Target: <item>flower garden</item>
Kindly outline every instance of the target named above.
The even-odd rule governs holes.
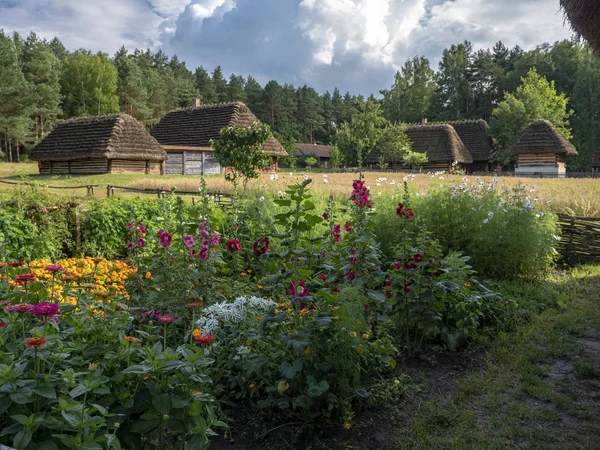
[[[434,187],[428,195],[417,195],[406,180],[390,195],[374,197],[362,178],[354,181],[344,201],[311,194],[309,177],[271,199],[247,194],[225,209],[213,204],[203,184],[202,201],[192,207],[175,197],[158,200],[102,201],[90,205],[83,219],[83,242],[76,252],[68,245],[38,245],[43,235],[61,236],[60,223],[70,224],[68,219],[54,221],[38,207],[45,199],[5,211],[0,219],[2,261],[0,270],[0,442],[18,449],[206,449],[215,435],[230,436],[232,410],[241,405],[265,423],[326,424],[351,431],[357,412],[403,395],[415,386],[409,377],[399,375],[397,362],[433,348],[457,353],[477,340],[509,329],[524,316],[515,300],[493,288],[497,279],[541,278],[556,262],[557,222],[530,188],[498,189],[492,184],[464,179],[459,185]],[[25,224],[18,232],[8,226],[9,216]],[[78,252],[78,257],[62,258],[53,256]]]

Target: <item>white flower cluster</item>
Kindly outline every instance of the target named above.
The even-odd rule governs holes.
[[[237,323],[241,321],[246,317],[248,313],[256,313],[262,311],[268,311],[276,306],[276,302],[262,298],[253,296],[251,297],[238,297],[233,303],[225,302],[219,302],[208,307],[203,311],[201,316],[196,323],[197,327],[201,329],[204,334],[212,334],[218,327],[220,322],[226,322]]]

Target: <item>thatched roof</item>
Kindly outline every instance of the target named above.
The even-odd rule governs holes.
[[[296,146],[299,150],[294,154],[297,156],[301,156],[313,154],[318,158],[330,158],[332,153],[332,145],[308,144],[297,143]]]
[[[597,0],[561,0],[560,2],[573,29],[581,36],[588,41],[596,53],[600,55],[600,2]]]
[[[572,143],[561,133],[556,128],[553,124],[545,120],[539,120],[532,123],[515,141],[508,149],[509,153],[516,154],[547,153],[553,153],[568,156],[577,155],[578,153]]]
[[[472,157],[474,162],[479,161],[488,161],[491,159],[492,147],[492,139],[489,126],[485,120],[476,120],[472,121],[464,121],[448,122],[455,130],[467,148]]]
[[[39,161],[50,160],[60,161],[102,158],[136,160],[163,161],[167,159],[167,154],[161,146],[140,123],[127,114],[120,113],[112,115],[79,117],[60,123],[38,144],[31,150],[30,159]]]
[[[259,121],[246,105],[240,102],[234,102],[179,109],[172,111],[165,116],[150,132],[160,144],[167,146],[193,148],[210,148],[210,139],[218,140],[220,136],[220,129],[229,126],[251,126],[253,122]],[[272,135],[263,147],[264,152],[274,156],[287,156],[286,150]]]
[[[412,143],[412,151],[422,153],[426,153],[429,162],[454,161],[463,164],[471,164],[473,160],[467,148],[453,127],[448,124],[422,124],[418,125],[409,125],[406,130],[406,134]],[[366,163],[376,163],[379,159],[379,149],[376,148],[367,158]]]

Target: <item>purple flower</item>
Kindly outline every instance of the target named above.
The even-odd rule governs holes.
[[[185,235],[183,239],[185,244],[188,248],[190,248],[194,245],[195,241],[194,237],[189,235]]]
[[[351,232],[353,228],[350,226],[348,221],[347,220],[344,224],[344,228],[347,233]]]
[[[289,295],[294,296],[300,297],[300,298],[308,296],[308,288],[305,287],[305,285],[304,281],[300,280],[294,282],[294,281],[290,282],[289,289]]]
[[[324,212],[322,216],[324,220],[328,220],[329,218],[329,214],[326,212]]]
[[[43,316],[50,317],[54,316],[58,314],[59,308],[58,304],[51,303],[45,302],[41,303],[33,306],[31,309],[35,317],[36,316]]]
[[[52,273],[61,272],[65,272],[65,270],[63,266],[59,264],[50,264],[52,265],[47,265],[44,269],[48,272]]]
[[[165,247],[170,247],[172,242],[172,237],[170,233],[165,230],[161,230],[157,233],[159,234],[160,246],[164,248]]]
[[[215,233],[214,232],[212,237],[211,244],[213,246],[218,246],[219,244],[220,237],[219,234]]]
[[[143,236],[146,235],[147,231],[143,224],[139,224],[138,227],[138,229]]]
[[[133,224],[131,223],[129,223],[126,225],[129,230],[132,230],[133,228]]]
[[[144,248],[146,244],[144,240],[145,239],[139,238],[141,239],[138,239],[137,243],[138,247],[143,248]]]
[[[209,255],[209,247],[205,245],[203,246],[202,246],[199,256],[200,260],[203,261],[207,260]]]

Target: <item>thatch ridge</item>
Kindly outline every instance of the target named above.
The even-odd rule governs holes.
[[[210,104],[176,109],[168,113],[161,120],[150,132],[160,144],[167,146],[173,146],[205,148],[210,146],[210,139],[218,140],[220,136],[220,129],[229,126],[242,126],[249,127],[258,119],[244,103],[237,101],[228,103]],[[272,135],[263,147],[264,151],[273,156],[287,156],[286,150]]]
[[[43,161],[47,160],[60,161],[92,159],[118,159],[152,161],[163,161],[167,159],[167,155],[163,148],[137,120],[123,112],[109,115],[76,117],[57,124],[45,138],[33,148],[29,156],[33,160]]]
[[[406,133],[412,144],[412,151],[426,154],[430,163],[437,162],[457,162],[461,164],[469,164],[473,162],[473,158],[453,127],[446,123],[441,123],[437,124],[415,124],[407,126]],[[378,163],[380,151],[376,148],[366,159],[366,163]]]
[[[573,156],[578,154],[572,143],[550,122],[546,120],[539,120],[530,124],[525,130],[514,142],[507,151],[512,154],[552,153],[567,156]]]
[[[573,30],[580,36],[587,40],[598,55],[600,55],[600,2],[597,0],[560,0],[561,6],[565,12]]]

